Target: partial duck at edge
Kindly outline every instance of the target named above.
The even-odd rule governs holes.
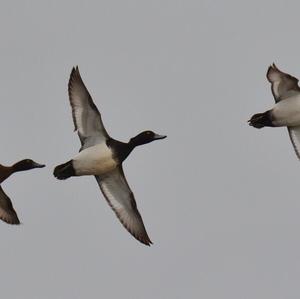
[[[45,167],[45,165],[37,163],[30,159],[25,159],[18,162],[11,166],[4,166],[0,164],[0,219],[9,224],[20,224],[16,211],[14,209],[11,201],[4,191],[1,186],[2,182],[4,181],[14,173],[28,170],[36,168],[40,168]]]
[[[272,109],[266,111],[266,112],[254,114],[249,121],[249,125],[259,129],[265,127],[287,127],[291,141],[297,156],[300,160],[300,89],[298,85],[298,79],[290,75],[279,70],[275,64],[272,64],[268,69],[267,74],[267,78],[271,85],[271,90],[274,97],[275,103]]]

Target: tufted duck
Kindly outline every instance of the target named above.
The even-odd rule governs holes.
[[[82,145],[79,154],[69,161],[63,164],[56,166],[54,170],[54,176],[58,179],[62,180],[73,176],[94,175],[101,190],[108,203],[111,207],[122,224],[135,238],[146,245],[150,245],[152,243],[147,233],[141,216],[138,210],[134,196],[128,184],[123,171],[122,163],[136,146],[137,146],[161,139],[166,138],[166,136],[158,135],[151,131],[145,131],[130,139],[128,143],[118,141],[110,137],[104,126],[99,112],[81,78],[78,67],[72,69],[68,85],[69,97],[75,129],[78,133]]]
[[[0,184],[15,172],[18,172],[32,169],[45,167],[45,165],[37,163],[30,159],[25,159],[18,162],[11,166],[6,166],[0,165]],[[3,190],[1,186],[1,184],[0,187],[0,219],[10,224],[20,224],[17,214],[13,207],[12,203],[10,199]]]
[[[269,67],[267,74],[267,78],[271,85],[271,89],[275,100],[275,104],[273,108],[265,112],[253,115],[249,121],[249,125],[256,128],[269,127],[279,127],[286,126],[288,130],[290,138],[297,156],[300,160],[300,89],[298,85],[298,79],[288,74],[281,71],[274,64]]]

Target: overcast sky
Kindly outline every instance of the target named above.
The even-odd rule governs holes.
[[[1,248],[1,299],[79,299],[84,298],[171,299],[266,299],[299,298],[300,262],[300,165],[284,128],[255,130],[245,123],[252,114],[270,109],[274,101],[265,75],[268,65],[274,62],[285,71],[300,78],[299,1],[293,1],[124,1],[2,1],[0,9],[0,34],[1,164],[8,165],[22,158],[32,158],[38,162],[47,164],[47,168],[16,174],[1,185],[11,198],[23,224],[17,227],[0,222]],[[85,177],[59,181],[52,176],[54,166],[70,159],[79,150],[79,139],[74,131],[67,93],[67,83],[72,66],[77,64],[95,102],[101,112],[107,130],[114,138],[125,141],[145,129],[168,135],[167,139],[136,148],[123,165],[153,245],[149,248],[139,243],[126,232],[104,200],[94,178]]]

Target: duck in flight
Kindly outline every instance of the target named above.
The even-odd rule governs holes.
[[[81,147],[79,153],[74,158],[63,164],[56,166],[54,170],[54,176],[58,179],[63,180],[73,176],[94,175],[99,186],[106,200],[124,227],[139,241],[148,246],[152,243],[147,233],[141,216],[138,210],[134,196],[128,184],[123,171],[122,163],[136,146],[142,145],[157,140],[166,138],[166,136],[159,135],[151,131],[145,131],[132,138],[126,143],[116,140],[109,136],[104,126],[99,112],[81,78],[78,67],[72,69],[68,86],[69,97],[75,129],[81,142]]]
[[[275,101],[274,107],[266,112],[254,114],[249,121],[249,125],[256,128],[269,127],[287,127],[290,138],[297,156],[300,160],[300,89],[298,85],[298,79],[278,69],[274,63],[268,68],[267,75],[267,79],[271,84],[271,88]]]
[[[4,181],[10,176],[14,173],[18,172],[32,169],[45,167],[45,165],[37,163],[30,159],[25,159],[18,162],[11,166],[6,166],[0,165],[0,184]],[[6,194],[0,185],[0,219],[9,224],[20,224],[17,214],[13,207],[12,203],[10,199]]]

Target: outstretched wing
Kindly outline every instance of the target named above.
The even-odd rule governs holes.
[[[275,64],[272,64],[268,69],[267,74],[267,78],[268,80],[271,84],[271,89],[276,103],[282,100],[300,92],[300,89],[298,85],[298,79],[288,74],[281,71],[277,68]]]
[[[20,224],[17,214],[13,207],[12,203],[9,197],[6,195],[1,186],[0,187],[0,219],[4,221],[9,224]]]
[[[75,129],[78,133],[83,149],[104,141],[109,137],[105,129],[99,112],[81,78],[80,73],[78,67],[73,68],[71,73],[68,86],[69,98],[72,109],[72,113]]]
[[[106,175],[104,176],[95,176],[100,188],[106,199],[108,203],[111,207],[125,228],[138,240],[144,244],[150,246],[152,243],[148,236],[141,216],[137,208],[135,199],[133,194],[127,182],[123,172],[122,166],[121,165]]]
[[[289,135],[295,151],[298,158],[299,160],[300,158],[300,126],[295,126],[297,127],[288,127],[288,129]]]

